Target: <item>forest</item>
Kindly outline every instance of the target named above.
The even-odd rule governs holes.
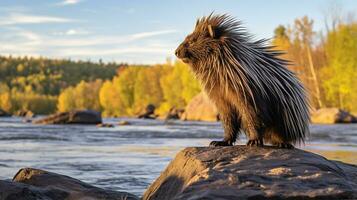
[[[67,111],[75,109],[92,109],[102,112],[104,116],[133,116],[141,110],[148,104],[154,104],[158,109],[158,114],[162,114],[168,111],[171,107],[184,108],[193,97],[200,92],[200,84],[193,76],[188,66],[179,61],[168,61],[164,64],[150,65],[130,65],[123,63],[110,63],[56,59],[22,57],[0,56],[0,109],[12,113],[21,110],[30,110],[37,114],[48,114],[61,111]],[[324,30],[314,30],[314,21],[306,16],[295,20],[291,25],[279,25],[274,32],[274,38],[270,41],[273,48],[284,51],[283,58],[291,61],[289,68],[297,74],[308,91],[313,110],[323,107],[336,107],[357,113],[357,105],[355,101],[357,97],[357,22],[353,20],[338,20]]]

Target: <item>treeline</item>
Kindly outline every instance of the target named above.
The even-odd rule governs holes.
[[[357,99],[357,22],[352,20],[347,20],[344,22],[341,20],[336,20],[332,27],[326,30],[326,34],[318,33],[314,32],[313,27],[313,21],[306,16],[300,19],[296,19],[293,25],[287,26],[279,26],[275,31],[275,36],[273,42],[277,49],[285,50],[286,54],[283,57],[293,62],[291,69],[296,72],[309,92],[311,101],[313,108],[328,107],[339,107],[350,111],[357,112],[357,104],[355,103]]]
[[[100,80],[93,82],[81,82],[75,87],[71,87],[63,91],[59,97],[58,102],[58,111],[68,111],[74,109],[88,109],[101,110],[105,116],[132,116],[143,110],[149,104],[154,104],[158,109],[158,113],[162,114],[166,112],[172,107],[183,108],[194,96],[200,92],[200,87],[198,82],[194,78],[189,68],[181,62],[169,63],[162,65],[157,65],[148,67],[138,66],[129,66],[121,68],[116,76],[112,80],[108,80],[104,82]]]
[[[58,96],[64,88],[74,86],[81,81],[93,81],[97,79],[106,80],[112,79],[117,73],[118,68],[122,66],[126,66],[125,64],[109,63],[104,64],[104,63],[100,61],[96,63],[88,61],[74,61],[62,59],[49,59],[43,58],[0,56],[0,108],[8,112],[12,113],[19,110],[30,110],[40,114],[46,114],[55,112],[57,110]]]

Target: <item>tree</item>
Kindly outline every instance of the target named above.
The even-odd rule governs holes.
[[[323,73],[326,78],[323,85],[326,91],[330,106],[336,106],[350,110],[357,111],[357,106],[354,101],[357,97],[357,49],[357,23],[352,24],[346,24],[338,26],[335,31],[332,31],[328,34],[327,39],[325,46],[328,62],[327,66],[323,68]]]
[[[58,111],[62,112],[69,111],[75,109],[76,106],[75,101],[75,92],[73,87],[70,87],[66,89],[59,95],[57,107],[58,109]]]
[[[141,110],[145,108],[148,104],[152,104],[156,106],[157,107],[162,103],[163,99],[163,95],[160,83],[160,79],[162,72],[162,67],[160,66],[155,66],[151,67],[143,68],[138,72],[136,79],[134,88],[134,92],[135,106],[136,110]]]
[[[308,62],[307,66],[311,74],[311,78],[313,83],[312,86],[314,91],[313,93],[317,103],[317,108],[321,108],[323,106],[321,98],[320,89],[318,78],[316,74],[316,71],[312,57],[311,47],[312,45],[312,39],[314,34],[313,29],[313,20],[311,20],[306,16],[303,17],[303,18],[295,20],[295,40],[300,41],[307,56]]]
[[[162,112],[168,111],[171,107],[184,108],[193,97],[200,92],[201,88],[199,82],[194,78],[192,73],[188,66],[180,61],[175,61],[174,65],[166,64],[164,67],[164,71],[160,81],[163,92],[164,98],[164,102],[161,107]]]
[[[99,100],[99,92],[102,84],[102,80],[97,80],[93,82],[88,82],[82,81],[75,87],[70,87],[64,90],[60,95],[58,99],[58,110],[62,112],[67,111],[78,109],[82,110],[83,109],[89,109],[99,111],[101,111],[101,106]]]
[[[12,108],[11,92],[10,91],[9,87],[5,84],[0,83],[0,109],[7,111],[5,112],[10,112]]]
[[[322,67],[324,62],[320,59],[324,59],[323,54],[320,49],[316,47],[314,49],[313,41],[315,34],[313,30],[313,21],[306,16],[300,19],[296,19],[293,26],[287,28],[281,25],[276,28],[274,32],[275,35],[272,43],[275,49],[282,50],[287,53],[280,56],[286,60],[292,61],[292,65],[288,67],[295,72],[299,77],[309,92],[311,101],[314,108],[319,108],[323,106],[323,98],[321,94],[321,81],[318,75],[318,70]]]
[[[123,108],[119,94],[118,89],[114,86],[112,81],[105,81],[100,90],[99,97],[100,103],[103,109],[103,115],[106,116],[120,116],[123,112],[124,111],[125,113],[125,108],[123,111]]]

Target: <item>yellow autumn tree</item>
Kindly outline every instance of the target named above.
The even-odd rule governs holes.
[[[101,111],[101,106],[99,100],[99,92],[102,84],[102,80],[97,80],[93,82],[88,82],[82,81],[75,87],[70,87],[66,89],[59,95],[58,102],[58,111],[62,112],[77,109],[89,109],[99,111]]]
[[[135,104],[134,106],[137,111],[143,110],[148,104],[152,104],[156,106],[157,107],[162,103],[163,99],[163,95],[160,83],[160,78],[162,74],[162,67],[160,66],[152,66],[154,67],[149,67],[143,68],[139,71],[137,76],[136,78],[134,90],[134,98]]]
[[[323,74],[325,79],[323,83],[324,89],[325,89],[329,106],[338,107],[357,112],[357,104],[354,102],[357,98],[357,29],[357,23],[353,23],[351,24],[342,24],[328,34],[325,46],[326,53],[328,62],[327,66],[322,69]]]
[[[119,86],[113,83],[117,82],[118,77],[115,77],[113,81],[106,81],[102,86],[100,90],[99,97],[100,103],[103,109],[103,115],[106,116],[112,116],[117,117],[121,116],[126,115],[126,109],[123,104],[119,93]]]
[[[11,93],[9,87],[5,84],[1,84],[0,82],[0,109],[5,110],[3,111],[10,112],[12,108],[12,106]]]
[[[58,111],[63,112],[73,110],[75,109],[75,92],[73,87],[68,87],[70,88],[66,88],[63,92],[60,93],[58,100],[58,106],[57,104]]]
[[[163,91],[164,101],[161,106],[160,111],[162,112],[166,112],[172,107],[180,108],[184,108],[193,97],[200,92],[200,85],[198,81],[194,78],[192,73],[188,66],[180,61],[176,61],[173,65],[167,64],[165,65],[163,74],[160,80],[162,91]]]

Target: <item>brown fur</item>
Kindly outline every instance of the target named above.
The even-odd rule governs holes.
[[[287,61],[277,58],[282,53],[272,50],[270,46],[265,46],[263,40],[252,42],[249,35],[245,32],[238,22],[226,15],[210,15],[197,21],[194,32],[188,36],[176,50],[176,56],[188,64],[201,82],[206,92],[219,111],[225,133],[223,141],[213,141],[210,145],[217,146],[232,145],[236,140],[238,132],[244,131],[248,138],[248,145],[263,145],[263,141],[282,147],[292,147],[291,143],[303,142],[308,129],[309,118],[308,107],[304,89],[294,74],[286,68]]]

